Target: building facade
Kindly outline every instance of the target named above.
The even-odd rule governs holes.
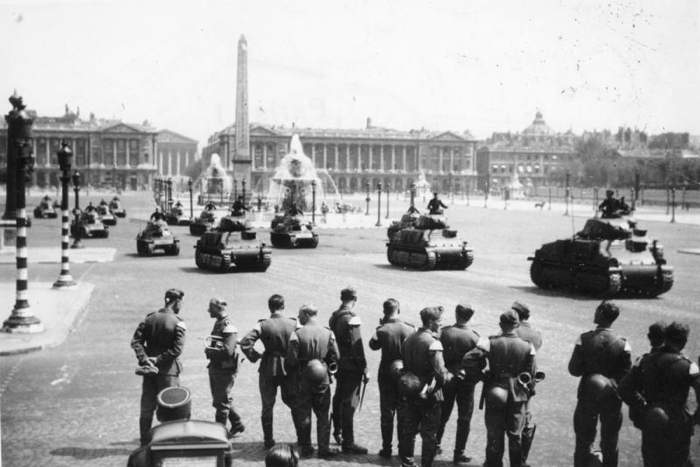
[[[487,185],[492,189],[498,189],[511,183],[515,175],[525,187],[560,183],[565,176],[566,168],[574,156],[577,137],[570,131],[563,133],[555,133],[544,121],[542,114],[538,110],[532,123],[520,133],[494,133],[477,152],[477,168],[479,175],[479,188],[484,189]]]
[[[180,179],[184,178],[188,167],[193,163],[199,159],[197,149],[198,143],[197,141],[170,130],[160,130],[157,135],[157,157],[155,163],[157,167],[158,176]]]
[[[374,191],[380,182],[387,191],[404,191],[420,178],[421,171],[434,190],[459,193],[473,188],[476,180],[475,156],[476,152],[476,141],[469,133],[441,132],[432,132],[425,130],[400,131],[372,126],[369,118],[365,129],[326,129],[286,127],[252,124],[249,130],[252,184],[248,185],[252,191],[262,193],[268,189],[269,181],[282,158],[288,153],[290,140],[293,134],[298,134],[303,145],[304,152],[313,162],[316,169],[329,175],[340,193],[365,191],[368,185]],[[236,137],[234,124],[211,136],[202,152],[205,164],[214,153],[219,154],[223,163],[235,180],[240,177],[232,170]]]

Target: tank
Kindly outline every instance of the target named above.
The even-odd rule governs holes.
[[[400,221],[393,221],[387,229],[387,236],[390,240],[396,232],[403,229],[416,226],[416,223],[420,217],[420,215],[416,213],[406,213],[402,216]]]
[[[318,235],[313,229],[311,222],[309,222],[301,215],[296,215],[284,214],[286,215],[275,216],[272,221],[270,235],[272,245],[279,248],[316,248],[318,244]]]
[[[542,245],[531,259],[530,275],[534,284],[543,289],[568,289],[602,297],[612,297],[618,295],[633,295],[655,297],[670,290],[673,284],[673,268],[667,264],[663,252],[663,246],[656,240],[648,240],[645,230],[638,229],[634,221],[624,217],[613,219],[589,219],[582,230],[569,239],[560,240]]]
[[[117,224],[117,220],[113,213],[109,209],[107,204],[102,204],[98,206],[97,205],[96,210],[98,215],[102,223],[107,226],[114,226]]]
[[[179,255],[180,249],[179,244],[179,240],[175,238],[168,228],[165,222],[160,220],[152,222],[148,222],[145,228],[138,233],[136,238],[137,244],[137,253],[141,256],[152,256],[156,251],[161,250],[164,254],[176,256]]]
[[[41,200],[39,205],[35,207],[33,213],[34,217],[39,219],[48,218],[57,218],[57,214],[55,203],[53,203],[51,198],[47,195]]]
[[[87,212],[81,212],[78,216],[77,223],[75,218],[71,224],[71,235],[75,238],[107,238],[109,234],[108,227],[103,224],[99,218],[98,213],[95,210]]]
[[[467,269],[473,262],[473,249],[467,246],[467,242],[459,237],[456,230],[449,229],[443,216],[428,216],[422,215],[415,222],[415,226],[400,229],[395,232],[387,244],[387,258],[392,265],[425,270],[442,269]]]
[[[190,234],[197,236],[199,236],[209,231],[215,227],[218,220],[215,211],[206,209],[201,212],[200,216],[194,219],[189,225]]]
[[[115,196],[110,202],[109,204],[109,208],[112,213],[118,218],[122,218],[126,217],[126,211],[122,206],[119,198]]]
[[[191,219],[185,215],[184,211],[181,205],[174,205],[169,213],[165,214],[165,219],[168,225],[175,225],[186,226],[191,224]]]
[[[266,271],[271,263],[271,248],[257,239],[257,233],[251,229],[250,224],[244,219],[227,216],[222,218],[218,227],[202,234],[195,246],[195,262],[198,268],[226,272],[231,270]]]

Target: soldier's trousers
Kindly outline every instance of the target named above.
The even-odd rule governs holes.
[[[347,372],[338,372],[336,376],[337,382],[335,393],[333,397],[333,418],[334,432],[342,434],[343,445],[350,445],[354,443],[354,413],[359,404],[363,373]]]
[[[233,408],[233,401],[232,392],[235,380],[235,373],[223,371],[209,371],[209,375],[210,387],[213,401],[212,405],[216,409],[215,418],[215,422],[222,423],[225,427],[228,419],[231,424],[231,428],[234,429],[242,425],[240,417]]]
[[[156,375],[149,375],[143,376],[139,423],[140,427],[140,439],[141,445],[147,444],[150,440],[150,431],[153,419],[153,415],[157,405],[157,396],[160,391],[169,387],[179,386],[179,376],[158,374]]]
[[[450,417],[453,407],[456,401],[458,414],[457,423],[457,428],[454,453],[463,455],[470,431],[470,425],[473,413],[474,405],[474,394],[475,386],[472,382],[458,381],[456,384],[452,383],[443,387],[444,402],[442,403],[440,427],[437,434],[437,444],[440,445],[444,432],[446,424]]]
[[[522,431],[525,425],[526,409],[526,402],[508,401],[504,407],[491,407],[487,402],[485,410],[485,421],[487,433],[486,460],[484,466],[489,467],[503,467],[503,456],[505,448],[504,435],[508,437],[509,458],[511,467],[520,467],[522,463]]]
[[[670,408],[664,407],[669,419],[668,424],[661,429],[653,426],[644,426],[642,430],[642,455],[645,467],[685,467],[689,466],[690,446],[691,438],[693,434],[693,424],[692,417],[682,407]]]
[[[330,400],[330,387],[326,387],[324,391],[319,393],[313,392],[306,386],[300,385],[300,390],[293,414],[297,431],[297,438],[299,447],[311,447],[311,416],[312,410],[315,415],[317,420],[317,442],[319,452],[328,451],[329,447],[330,433],[330,422],[329,418]]]
[[[435,457],[437,434],[441,418],[441,403],[431,398],[427,400],[421,399],[404,399],[400,402],[398,415],[399,437],[399,454],[403,466],[414,466],[414,454],[415,436],[419,431],[422,439],[421,463],[422,467],[430,467]]]
[[[391,450],[394,427],[394,420],[399,404],[400,398],[395,380],[390,375],[379,373],[378,378],[380,405],[380,423],[382,439],[382,447],[387,450]]]
[[[294,409],[298,389],[295,380],[292,375],[285,376],[281,375],[273,377],[266,377],[261,373],[259,376],[259,387],[262,403],[261,422],[265,441],[268,442],[274,440],[273,431],[273,411],[276,400],[278,386],[280,389],[282,400],[290,409]]]
[[[613,467],[618,465],[618,437],[622,422],[621,401],[617,400],[610,401],[603,405],[586,399],[579,399],[574,414],[574,430],[576,437],[576,443],[574,455],[574,467],[585,467],[590,460],[592,446],[595,440],[598,420],[599,418],[601,426],[600,447],[603,458],[603,467]]]

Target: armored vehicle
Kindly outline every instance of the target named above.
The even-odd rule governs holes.
[[[215,211],[206,209],[201,212],[200,216],[194,219],[189,225],[190,234],[194,235],[199,236],[208,231],[214,228],[218,220],[216,216]]]
[[[393,221],[390,225],[387,230],[387,235],[388,239],[391,239],[395,233],[402,229],[411,227],[415,227],[418,220],[421,215],[416,212],[407,212],[402,216],[400,221]]]
[[[467,246],[467,242],[460,238],[455,230],[450,229],[442,216],[426,216],[422,215],[415,222],[415,226],[401,229],[395,232],[387,244],[387,258],[391,265],[427,270],[440,269],[465,269],[473,263],[473,249]]]
[[[279,248],[298,248],[302,247],[311,248],[316,248],[318,244],[318,234],[314,231],[311,223],[305,220],[302,215],[294,215],[287,214],[274,217],[271,223],[271,230],[270,235],[272,245]]]
[[[167,255],[179,255],[180,249],[179,244],[179,240],[174,237],[167,227],[167,224],[161,220],[149,222],[143,230],[138,233],[136,238],[137,244],[137,251],[140,256],[151,256],[158,250],[162,251]]]
[[[101,221],[105,225],[110,226],[114,226],[117,224],[117,220],[113,213],[109,209],[107,204],[102,204],[96,207],[97,213]]]
[[[57,218],[56,204],[52,202],[51,196],[46,195],[40,202],[40,204],[34,209],[33,214],[35,218]]]
[[[218,227],[202,234],[195,246],[195,263],[200,268],[226,272],[234,268],[239,270],[266,271],[271,262],[271,249],[264,243],[258,241],[256,232],[251,229],[250,225],[245,219],[227,216],[222,218]]]
[[[77,222],[75,218],[71,224],[71,235],[75,238],[107,238],[109,234],[108,229],[100,220],[96,210],[86,212],[82,212],[78,215]]]
[[[648,240],[645,230],[638,229],[634,221],[623,217],[607,219],[590,218],[582,230],[569,239],[565,239],[545,244],[535,251],[535,256],[527,259],[532,261],[530,272],[533,283],[541,288],[564,288],[573,289],[589,294],[605,297],[625,294],[655,297],[671,289],[673,282],[673,268],[664,260],[663,247],[657,240]]]
[[[109,208],[112,213],[118,218],[122,218],[126,217],[126,211],[121,205],[121,203],[119,197],[115,196],[110,202],[109,204]]]
[[[191,224],[191,219],[185,216],[184,211],[181,204],[178,203],[172,207],[170,212],[165,214],[165,219],[168,225],[176,225],[185,226]]]

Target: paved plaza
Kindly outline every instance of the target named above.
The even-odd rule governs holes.
[[[563,205],[534,209],[529,202],[512,202],[506,210],[502,201],[491,200],[486,210],[482,199],[448,203],[449,222],[474,249],[475,263],[465,271],[410,271],[390,266],[386,259],[386,220],[382,214],[382,227],[376,228],[376,203],[369,214],[348,214],[344,229],[334,221],[320,229],[320,245],[314,250],[273,250],[272,264],[266,273],[212,273],[196,269],[193,258],[195,237],[189,235],[187,227],[171,227],[181,242],[180,257],[138,258],[134,238],[151,208],[145,195],[123,198],[132,219],[119,220],[107,239],[85,240],[86,247],[101,252],[115,249],[104,261],[88,260],[71,265],[71,272],[90,296],[80,308],[77,301],[61,305],[62,292],[47,288],[59,276],[58,254],[54,263],[29,261],[30,303],[38,313],[63,313],[79,307],[75,314],[45,317],[45,324],[52,330],[60,316],[64,331],[55,344],[42,350],[0,357],[2,466],[124,466],[129,453],[138,446],[138,416],[141,379],[133,373],[137,362],[129,344],[139,320],[162,305],[163,292],[172,286],[185,291],[182,315],[188,326],[181,383],[193,392],[193,418],[213,420],[204,346],[213,323],[206,310],[211,296],[227,299],[230,314],[242,335],[252,328],[258,319],[267,317],[267,298],[274,293],[285,295],[288,315],[294,315],[303,303],[317,304],[324,322],[337,307],[339,291],[348,284],[357,288],[367,357],[373,378],[362,411],[357,414],[358,442],[369,447],[369,456],[341,456],[331,462],[318,459],[303,460],[302,465],[399,465],[398,457],[386,462],[376,455],[381,446],[378,391],[375,385],[379,356],[366,345],[381,316],[382,302],[390,297],[400,300],[403,319],[418,324],[418,310],[429,305],[446,306],[445,324],[450,324],[455,303],[466,300],[476,307],[472,325],[483,335],[496,334],[498,317],[516,299],[531,306],[533,326],[543,331],[544,343],[537,357],[540,368],[548,374],[532,404],[538,427],[530,464],[538,466],[571,465],[574,442],[572,422],[578,380],[568,375],[566,366],[578,334],[593,327],[592,316],[599,299],[536,289],[530,280],[528,257],[544,242],[566,237],[582,227],[592,207],[578,206],[572,216],[563,216]],[[700,290],[697,286],[700,256],[678,251],[700,249],[700,225],[690,213],[671,224],[663,211],[639,210],[639,223],[664,244],[667,259],[675,269],[675,283],[671,291],[657,299],[619,299],[622,313],[613,329],[630,340],[634,358],[647,350],[646,327],[657,319],[685,321],[692,328],[686,354],[695,360],[700,352]],[[264,465],[256,364],[242,363],[233,398],[247,428],[234,442],[237,465]],[[29,258],[34,248],[58,250],[60,220],[36,220],[29,232]],[[620,435],[620,466],[641,466],[640,434],[626,417]],[[484,461],[485,433],[482,411],[475,410],[467,451],[475,467]],[[13,263],[0,261],[1,314],[10,315],[15,274]],[[279,399],[275,409],[275,437],[279,443],[296,441],[289,412]],[[456,419],[453,413],[435,466],[450,466]],[[406,208],[406,201],[391,199],[393,214]],[[695,459],[700,455],[697,437],[692,441]],[[268,229],[261,229],[259,235],[268,240]]]

